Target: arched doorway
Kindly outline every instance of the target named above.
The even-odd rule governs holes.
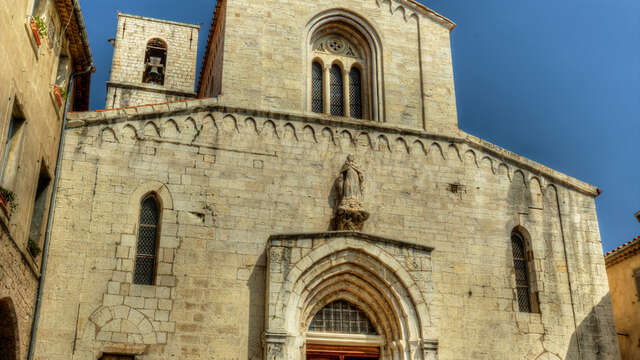
[[[0,360],[19,360],[19,355],[18,326],[17,319],[13,303],[10,298],[7,297],[0,299]]]
[[[362,360],[366,359],[397,360],[403,359],[430,360],[437,358],[437,333],[431,320],[429,308],[431,290],[431,248],[356,232],[327,232],[315,234],[284,234],[270,237],[268,253],[267,314],[264,338],[265,346],[265,359],[272,360],[288,359],[331,360]],[[408,262],[413,267],[410,273],[405,266]]]

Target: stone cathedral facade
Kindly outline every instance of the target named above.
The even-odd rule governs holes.
[[[35,357],[42,360],[83,359],[269,359],[400,359],[423,360],[513,359],[572,360],[619,359],[594,200],[600,192],[595,187],[521,157],[458,129],[450,41],[454,23],[412,0],[318,0],[301,2],[278,0],[218,0],[196,94],[189,93],[196,72],[193,61],[198,27],[120,14],[113,69],[106,111],[70,113],[65,137]]]

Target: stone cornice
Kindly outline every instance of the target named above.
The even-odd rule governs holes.
[[[596,197],[600,194],[600,190],[591,185],[511,152],[491,143],[457,129],[444,133],[436,133],[377,122],[361,121],[345,118],[298,112],[281,112],[225,106],[221,96],[217,98],[184,100],[176,102],[146,105],[134,107],[98,111],[70,113],[68,117],[68,128],[72,128],[110,124],[163,117],[187,115],[197,112],[219,112],[244,115],[250,117],[262,117],[270,119],[286,121],[294,121],[325,126],[334,128],[339,127],[370,132],[376,132],[401,136],[442,141],[454,144],[464,144],[473,149],[485,152],[513,166],[524,169],[535,175],[545,177],[552,181],[589,196]]]
[[[451,31],[456,27],[456,24],[451,20],[436,12],[432,10],[426,6],[414,0],[398,0],[398,2],[404,5],[421,14],[429,17],[442,24],[446,27]],[[392,5],[392,0],[376,0],[379,6],[383,3],[388,2]]]
[[[427,246],[405,241],[389,238],[371,234],[355,231],[324,231],[326,232],[306,233],[294,233],[276,234],[269,237],[269,244],[273,245],[274,241],[283,240],[292,240],[318,238],[327,239],[348,237],[377,242],[391,243],[403,247],[407,247],[429,252],[431,252],[435,249],[433,247]]]
[[[172,95],[188,97],[195,97],[196,93],[192,91],[188,91],[177,89],[168,88],[161,86],[150,85],[139,83],[133,83],[112,81],[108,81],[107,84],[108,87],[115,87],[128,89],[149,91],[150,92],[162,93]]]
[[[200,25],[197,25],[188,23],[172,21],[154,18],[134,15],[130,14],[124,13],[119,12],[118,15],[120,17],[125,17],[142,20],[147,21],[151,21],[165,24],[174,25],[192,28],[200,30]]]

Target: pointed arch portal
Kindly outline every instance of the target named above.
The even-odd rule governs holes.
[[[316,359],[345,360],[368,359],[434,359],[437,351],[437,335],[431,320],[429,309],[433,291],[431,279],[431,248],[356,232],[347,231],[310,234],[277,235],[270,238],[268,253],[267,319],[265,337],[265,359]]]

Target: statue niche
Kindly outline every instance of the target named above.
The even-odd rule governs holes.
[[[342,231],[346,230],[351,231],[361,231],[365,222],[369,217],[369,213],[363,209],[362,204],[364,185],[364,175],[356,163],[352,155],[349,155],[346,160],[335,183],[336,197],[337,197],[335,213],[332,223],[333,230]]]

